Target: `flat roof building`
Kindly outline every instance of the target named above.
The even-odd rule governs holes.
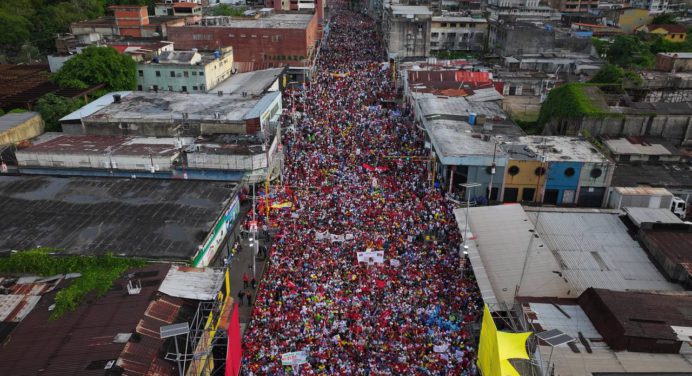
[[[65,121],[74,117],[62,118],[63,131],[70,134],[108,135],[125,135],[151,137],[196,137],[201,135],[222,134],[252,134],[264,131],[271,120],[277,119],[281,111],[281,93],[277,91],[264,94],[260,96],[238,95],[230,97],[221,95],[150,92],[135,92],[123,97],[115,96],[112,103],[95,108],[87,107],[88,116],[80,116],[81,122]]]
[[[32,177],[0,176],[0,217],[4,218],[0,225],[0,231],[5,234],[0,240],[0,250],[23,250],[39,246],[59,248],[70,254],[100,255],[109,252],[119,255],[133,256],[146,258],[189,261],[203,252],[207,260],[212,258],[221,246],[215,243],[225,231],[215,230],[216,223],[232,224],[237,213],[237,193],[235,185],[227,183],[138,179],[127,179]],[[212,242],[215,248],[210,250]]]
[[[200,25],[191,25],[169,29],[169,39],[174,42],[177,48],[189,50],[195,48],[201,50],[212,51],[220,47],[232,46],[234,51],[234,68],[241,72],[285,66],[307,66],[315,51],[316,43],[319,39],[318,18],[317,14],[292,13],[274,13],[264,16],[241,18],[220,16],[203,18]]]

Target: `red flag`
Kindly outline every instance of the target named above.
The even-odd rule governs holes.
[[[228,331],[228,338],[226,362],[225,375],[228,376],[235,376],[239,375],[242,361],[242,350],[240,330],[238,309],[237,304],[234,303],[233,311],[230,324]]]

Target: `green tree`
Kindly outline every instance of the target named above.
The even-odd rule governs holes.
[[[43,96],[36,102],[35,110],[41,114],[46,126],[46,131],[51,132],[58,132],[62,131],[59,119],[81,107],[81,101],[68,99],[63,97],[57,96],[51,93]]]
[[[24,17],[10,12],[4,9],[0,9],[0,48],[4,52],[11,54],[16,54],[24,43],[28,40],[31,34],[31,23]]]
[[[607,48],[607,59],[611,64],[615,64],[623,68],[647,68],[653,66],[654,56],[647,45],[635,36],[617,36],[612,44]]]
[[[612,84],[622,84],[625,73],[624,69],[612,64],[606,64],[592,78],[590,81],[591,83]]]
[[[670,13],[661,13],[653,18],[651,24],[676,24],[676,17],[674,14]]]
[[[122,55],[112,48],[108,47],[104,47],[90,46],[74,57],[66,62],[60,70],[53,77],[55,82],[61,87],[78,88],[85,88],[89,86],[102,83],[106,85],[108,90],[134,90],[136,86],[136,62],[127,55]]]

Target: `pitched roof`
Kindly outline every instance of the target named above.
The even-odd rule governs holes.
[[[685,27],[681,25],[669,24],[652,24],[647,26],[647,28],[650,32],[657,29],[661,29],[665,30],[669,33],[686,33],[686,29]]]

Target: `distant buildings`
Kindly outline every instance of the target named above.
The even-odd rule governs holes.
[[[317,16],[313,14],[293,13],[274,13],[265,15],[238,19],[229,17],[207,17],[203,19],[200,25],[190,25],[171,29],[167,38],[175,43],[176,48],[184,50],[190,50],[194,48],[204,51],[214,51],[222,47],[229,46],[233,48],[234,67],[240,72],[279,67],[286,65],[297,67],[307,67],[314,56],[316,44],[319,37]]]
[[[657,70],[667,72],[692,72],[692,53],[678,52],[671,52],[669,53],[659,53],[656,55],[655,68]]]
[[[221,82],[231,76],[233,69],[233,52],[230,46],[210,54],[203,55],[196,51],[166,51],[149,61],[139,63],[137,67],[138,73],[137,78],[138,90],[157,91],[192,92],[206,92],[212,89]]]
[[[667,41],[676,43],[685,42],[687,35],[687,28],[683,25],[672,24],[662,25],[653,24],[649,25],[645,25],[638,28],[636,30],[644,33],[657,35]]]
[[[92,20],[75,22],[70,25],[70,31],[73,35],[88,39],[90,42],[94,42],[106,36],[118,36],[140,38],[140,37],[151,38],[166,38],[171,27],[183,26],[187,23],[186,18],[193,17],[189,22],[193,22],[198,15],[192,15],[179,17],[173,16],[148,16],[147,6],[131,5],[115,5],[108,8],[114,15]]]
[[[390,57],[404,58],[413,57],[424,57],[430,55],[431,43],[432,13],[427,6],[391,4],[387,3],[384,7],[382,23],[382,31],[386,50]],[[455,42],[456,36],[453,37]]]
[[[446,15],[442,16],[433,17],[431,25],[431,51],[447,50],[452,51],[480,51],[484,50],[487,36],[487,20],[483,18],[475,18],[463,16]]]

